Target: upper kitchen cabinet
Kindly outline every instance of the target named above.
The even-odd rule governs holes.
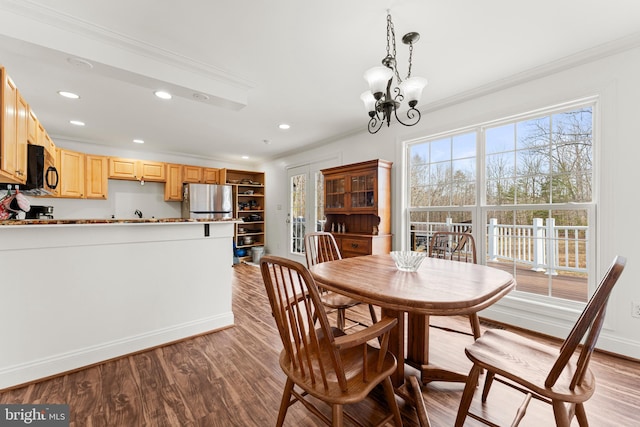
[[[108,158],[104,156],[94,155],[85,155],[85,197],[88,199],[107,199],[108,193]]]
[[[20,95],[14,83],[7,74],[4,67],[0,67],[1,92],[0,101],[1,105],[0,126],[0,182],[22,184],[26,183],[27,153],[28,115],[28,105]]]
[[[57,165],[60,177],[58,197],[69,198],[85,198],[85,154],[73,151],[62,149],[57,149],[58,154]]]
[[[201,183],[203,175],[203,167],[185,165],[183,168],[183,183]]]
[[[196,183],[215,184],[219,184],[219,169],[215,168],[211,168],[195,166],[185,165],[183,167],[183,183]]]
[[[28,112],[27,140],[29,144],[43,146],[49,153],[52,157],[56,157],[56,148],[54,142],[49,136],[44,127],[39,121],[33,110],[29,109]]]
[[[166,180],[164,194],[164,201],[182,201],[183,172],[183,165],[177,164],[166,164]]]
[[[203,168],[202,181],[203,183],[210,184],[220,184],[220,170],[216,168]]]
[[[325,200],[324,211],[326,216],[325,231],[334,232],[342,253],[343,257],[382,253],[388,253],[391,247],[391,186],[390,188],[392,162],[381,160],[372,160],[365,162],[357,163],[323,170]]]
[[[219,184],[219,169],[187,165],[173,164],[166,164],[166,179],[164,201],[182,201],[183,196],[182,191],[184,183],[192,183]]]
[[[27,137],[28,143],[35,145],[40,145],[38,142],[38,130],[39,122],[33,110],[29,109],[28,122],[28,132]]]
[[[166,182],[166,171],[165,164],[161,162],[156,162],[140,160],[111,157],[109,160],[109,178],[116,179],[161,182]]]

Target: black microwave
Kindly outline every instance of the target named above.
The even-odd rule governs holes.
[[[28,144],[27,171],[26,191],[31,194],[40,195],[45,195],[50,194],[55,190],[58,185],[59,179],[59,175],[57,170],[54,165],[54,161],[49,152],[45,150],[43,146]]]

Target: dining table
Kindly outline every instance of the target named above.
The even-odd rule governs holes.
[[[466,381],[466,375],[446,367],[436,365],[429,362],[429,316],[452,316],[473,314],[490,306],[510,292],[517,285],[513,275],[503,270],[483,265],[426,257],[415,272],[400,271],[389,254],[353,257],[317,264],[309,269],[319,286],[369,304],[381,307],[382,316],[398,318],[397,328],[392,329],[389,348],[398,361],[396,371],[392,376],[392,381],[396,389],[404,384],[405,367],[404,362],[420,371],[422,382],[439,381]],[[405,334],[407,338],[407,348],[405,353]]]

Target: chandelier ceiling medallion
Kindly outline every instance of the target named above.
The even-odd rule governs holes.
[[[421,77],[411,77],[413,45],[419,40],[420,35],[416,32],[409,32],[402,37],[402,43],[409,45],[409,63],[407,76],[403,81],[397,68],[395,32],[390,12],[388,9],[387,14],[387,55],[382,61],[382,66],[373,67],[364,73],[364,78],[368,82],[370,90],[363,93],[361,98],[369,115],[368,131],[372,134],[378,133],[385,121],[389,127],[392,114],[399,123],[405,126],[412,126],[418,123],[421,117],[420,111],[415,108],[420,99],[423,89],[427,84],[427,80]],[[398,110],[405,99],[409,108],[406,113],[407,119],[403,122],[398,116]],[[397,86],[393,87],[393,79],[395,75],[397,82]]]

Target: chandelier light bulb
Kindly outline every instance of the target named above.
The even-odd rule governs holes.
[[[365,72],[363,78],[368,82],[370,90],[373,95],[376,99],[380,99],[383,94],[386,90],[388,82],[393,76],[393,70],[384,66],[378,66],[370,69]]]
[[[360,97],[364,104],[367,112],[371,116],[375,114],[375,109],[376,100],[374,96],[371,92],[372,91],[367,91],[362,93]]]
[[[420,100],[422,93],[424,88],[428,83],[426,79],[421,77],[412,77],[403,81],[399,86],[400,92],[408,103],[411,108],[415,107]]]

